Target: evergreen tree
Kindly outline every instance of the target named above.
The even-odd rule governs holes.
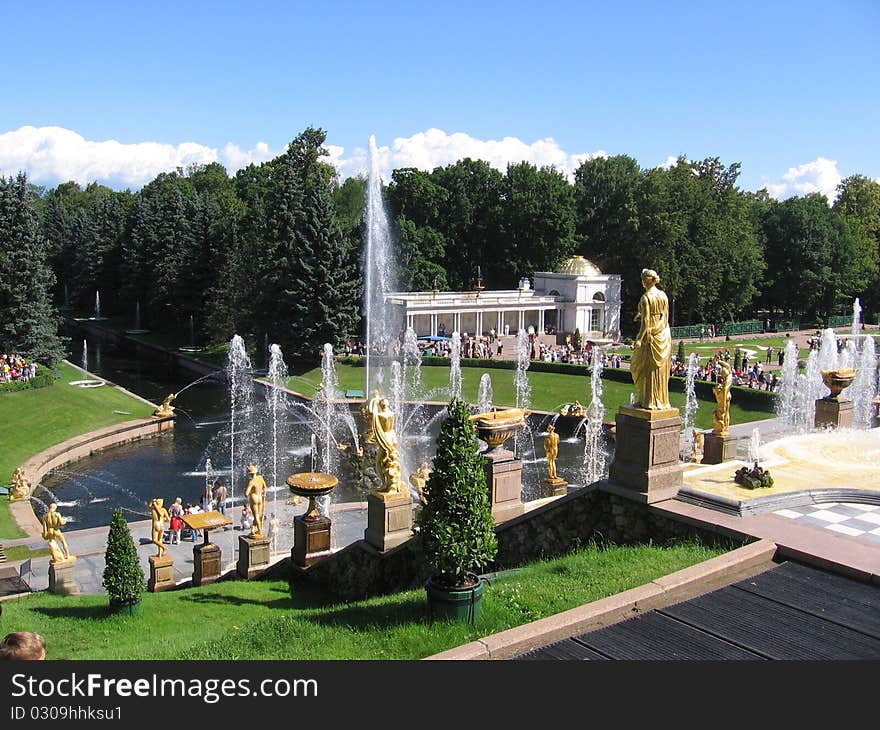
[[[323,344],[329,343],[337,350],[347,338],[355,333],[358,322],[359,287],[357,274],[352,266],[346,243],[334,216],[332,199],[326,186],[317,184],[307,196],[297,257],[294,262],[294,277],[291,286],[282,290],[282,296],[291,303],[293,328],[289,329],[291,337],[290,346],[285,350],[295,359],[312,362],[320,357]]]
[[[51,366],[64,356],[64,344],[58,333],[60,320],[51,302],[51,291],[56,279],[48,263],[48,243],[42,232],[38,216],[30,201],[25,174],[19,174],[16,179],[0,177],[0,351],[17,353]]]
[[[145,587],[145,582],[138,556],[129,528],[120,509],[115,509],[111,521],[105,558],[105,568],[103,574],[103,585],[110,598],[111,605],[131,605],[137,603],[140,599]]]
[[[455,398],[448,406],[448,418],[442,425],[438,438],[433,470],[425,486],[426,503],[418,517],[420,536],[425,555],[437,580],[450,587],[466,585],[467,574],[487,565],[497,554],[497,541],[482,458],[479,453],[474,423],[470,419],[466,404]]]

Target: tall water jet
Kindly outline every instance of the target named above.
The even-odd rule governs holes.
[[[861,333],[861,315],[862,309],[860,303],[860,299],[856,297],[853,303],[852,328],[852,332],[853,337],[858,337]]]
[[[88,371],[88,347],[87,340],[83,338],[82,354],[81,365],[83,370]]]
[[[95,295],[95,312],[94,316],[96,320],[101,318],[100,296],[98,290],[96,290]]]
[[[227,373],[230,401],[230,439],[229,444],[230,466],[230,481],[228,493],[229,500],[234,507],[236,479],[238,471],[246,466],[256,455],[257,445],[254,441],[256,434],[254,421],[253,376],[252,366],[242,338],[236,334],[231,341],[228,354]],[[233,540],[233,556],[238,543]]]
[[[799,397],[798,348],[793,339],[789,339],[784,350],[777,404],[777,414],[789,431],[798,431],[801,420],[799,413]]]
[[[456,331],[452,333],[450,363],[449,398],[461,398],[462,388],[462,378],[460,361],[461,357],[461,337],[459,332]]]
[[[686,396],[683,423],[683,440],[681,452],[682,461],[691,461],[694,455],[695,439],[695,418],[699,403],[695,390],[696,375],[699,368],[699,356],[695,353],[691,353],[688,358],[686,370],[685,387]]]
[[[830,394],[830,389],[823,383],[821,374],[820,351],[812,350],[808,355],[805,373],[799,377],[798,400],[797,410],[799,415],[798,432],[804,433],[813,429],[815,422],[815,403],[818,399]],[[836,367],[836,358],[831,368]]]
[[[529,409],[531,404],[531,388],[527,373],[530,363],[530,347],[529,336],[524,328],[520,328],[517,334],[517,364],[514,379],[516,398],[516,408]]]
[[[374,135],[371,135],[369,143],[370,155],[370,167],[366,195],[366,238],[364,268],[364,298],[366,365],[365,370],[365,394],[369,394],[383,385],[383,373],[377,371],[375,356],[377,351],[383,359],[386,354],[391,331],[390,319],[385,304],[385,295],[392,290],[392,244],[387,212],[384,205],[382,183],[379,168],[379,157]]]
[[[272,386],[269,390],[268,399],[268,404],[272,434],[272,478],[273,506],[277,504],[278,480],[279,426],[284,418],[287,406],[285,388],[288,375],[288,370],[283,358],[282,351],[279,345],[273,343],[270,348],[270,357],[268,371],[268,376]]]
[[[421,352],[418,346],[418,341],[416,333],[412,327],[407,327],[404,337],[403,352],[403,364],[405,387],[405,399],[414,401],[420,398],[422,394],[421,362],[422,362]]]
[[[591,368],[591,398],[587,411],[587,420],[585,440],[583,480],[585,486],[592,484],[604,478],[607,474],[607,453],[603,429],[605,409],[602,399],[604,389],[602,380],[603,360],[601,353],[594,349]]]
[[[853,402],[853,427],[860,429],[868,429],[872,427],[873,403],[878,393],[878,364],[875,341],[871,335],[861,336],[861,352],[856,365],[857,371],[854,382],[842,393]]]
[[[494,395],[490,375],[484,372],[480,379],[478,391],[478,396],[476,405],[477,413],[485,413],[491,411],[493,404],[493,399]]]
[[[757,465],[759,464],[760,441],[760,434],[759,430],[756,426],[751,433],[748,446],[748,461],[750,464]]]

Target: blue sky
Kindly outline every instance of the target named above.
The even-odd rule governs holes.
[[[217,158],[231,169],[276,155],[307,125],[324,127],[334,163],[344,176],[366,168],[364,149],[374,134],[385,170],[405,165],[431,168],[466,155],[487,159],[498,167],[523,158],[570,172],[590,154],[630,154],[644,167],[655,167],[678,155],[742,163],[741,188],[755,190],[767,184],[778,197],[817,189],[830,193],[841,176],[857,173],[880,179],[880,61],[880,3],[856,0],[840,2],[457,2],[148,2],[42,2],[32,6],[3,0],[0,38],[6,68],[0,100],[0,174],[26,170],[33,181],[50,186],[69,178],[137,188],[163,169]]]

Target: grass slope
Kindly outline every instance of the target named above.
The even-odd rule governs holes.
[[[152,410],[148,405],[112,387],[82,388],[67,385],[69,381],[83,379],[83,373],[63,362],[60,366],[60,378],[50,387],[34,390],[26,390],[0,395],[0,483],[7,484],[16,468],[40,451],[78,435],[126,421],[149,416]],[[4,500],[0,504],[0,538],[12,538],[25,536],[9,514],[8,503]],[[131,415],[116,414],[115,410],[128,411]]]
[[[58,596],[44,592],[4,603],[4,625],[20,630],[35,630],[46,636],[48,659],[175,659],[179,660],[296,659],[416,659],[635,587],[722,553],[725,549],[688,541],[669,546],[598,547],[591,545],[561,558],[535,563],[517,573],[494,579],[485,589],[483,611],[475,626],[429,621],[424,590],[417,590],[345,604],[315,588],[297,589],[292,598],[286,581],[223,581],[205,587],[144,595],[141,612],[135,616],[108,615],[106,596]]]
[[[585,407],[591,400],[590,377],[580,376],[529,371],[528,376],[532,391],[532,409],[555,412],[564,403],[579,400]],[[491,377],[495,405],[514,405],[516,400],[513,370],[494,370],[462,367],[463,397],[470,403],[476,402],[480,378],[485,371]],[[606,412],[605,421],[613,421],[619,406],[630,402],[630,394],[635,392],[633,384],[604,380],[603,402]],[[430,366],[421,368],[423,385],[426,391],[435,390],[438,394],[435,400],[444,401],[449,379],[448,367]],[[345,364],[337,364],[340,390],[364,389],[364,368]],[[288,388],[311,397],[321,378],[321,369],[317,368],[288,380]],[[731,406],[731,424],[743,423],[774,417],[766,411],[743,408],[734,402]],[[717,404],[713,401],[701,400],[695,419],[698,428],[712,428],[712,414]],[[670,392],[670,404],[684,411],[685,397],[683,393]]]

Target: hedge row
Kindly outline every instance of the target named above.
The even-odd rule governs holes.
[[[771,391],[761,390],[740,386],[732,386],[732,399],[737,405],[774,414],[778,395]],[[528,368],[532,371],[587,377],[591,371],[587,365],[557,362],[531,361]],[[485,369],[497,369],[516,370],[517,364],[515,360],[470,359],[461,358],[461,366]],[[604,368],[602,374],[604,379],[613,381],[632,384],[630,370],[621,368]],[[697,379],[695,383],[695,392],[700,399],[714,400],[713,388],[715,383]],[[449,366],[449,357],[422,357],[422,366]],[[679,376],[671,376],[670,381],[670,389],[677,392],[685,392],[686,378]],[[339,361],[350,365],[359,366],[364,365],[364,359],[359,356],[344,356]]]
[[[36,376],[26,381],[17,380],[6,383],[0,383],[0,394],[19,391],[29,389],[34,389],[46,387],[52,385],[55,381],[55,374],[51,369],[38,363]]]

